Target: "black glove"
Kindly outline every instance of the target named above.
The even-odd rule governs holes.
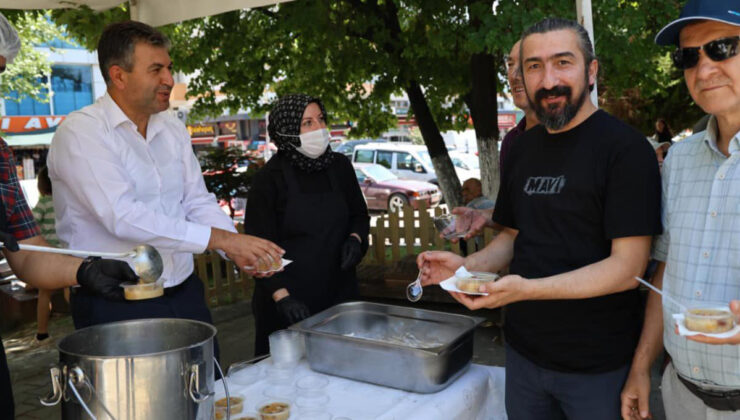
[[[9,233],[4,232],[0,231],[0,240],[3,244],[2,246],[6,248],[8,251],[15,252],[19,250],[19,247],[15,238]]]
[[[118,301],[124,301],[124,293],[119,284],[126,282],[137,282],[138,278],[128,264],[122,261],[106,259],[102,259],[99,257],[88,257],[83,261],[78,270],[76,276],[78,284],[89,293],[97,295],[109,300]]]
[[[290,326],[310,316],[309,307],[302,302],[289,296],[287,296],[275,302],[277,311]]]
[[[351,236],[343,243],[341,254],[341,270],[345,271],[355,267],[362,259],[363,255],[360,241],[355,236]]]

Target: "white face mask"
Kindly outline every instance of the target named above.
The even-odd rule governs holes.
[[[329,143],[330,137],[329,131],[325,128],[298,135],[300,136],[301,146],[296,148],[297,151],[310,158],[315,159],[322,155],[325,151]]]

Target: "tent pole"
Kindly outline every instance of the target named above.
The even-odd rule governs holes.
[[[138,0],[129,0],[130,10],[130,19],[134,21],[140,21],[140,11],[138,3]]]
[[[577,18],[578,23],[582,25],[587,31],[591,40],[591,42],[595,49],[594,35],[591,0],[576,0]],[[598,108],[598,95],[597,93],[598,87],[595,81],[593,90],[591,93],[591,100]]]

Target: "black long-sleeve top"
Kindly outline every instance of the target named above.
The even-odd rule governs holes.
[[[278,153],[254,176],[248,196],[244,227],[245,233],[280,243],[280,234],[286,208],[288,193],[283,167],[285,155]],[[360,235],[363,255],[368,249],[369,217],[366,202],[358,183],[352,165],[345,155],[330,152],[335,154],[333,161],[325,170],[309,173],[293,167],[300,190],[305,193],[323,193],[331,190],[331,183],[329,177],[333,177],[338,189],[346,199],[349,215],[349,221],[346,231],[346,236],[355,233]],[[270,293],[287,286],[283,273],[277,273],[271,277],[257,280]],[[323,246],[317,242],[316,246]]]

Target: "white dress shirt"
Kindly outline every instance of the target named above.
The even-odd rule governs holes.
[[[146,139],[139,133],[136,126],[107,93],[91,105],[70,114],[58,128],[53,138],[47,161],[52,182],[57,234],[72,249],[124,252],[139,244],[151,244],[161,253],[164,265],[162,278],[165,288],[181,284],[193,271],[193,253],[203,253],[209,241],[211,226],[235,232],[233,222],[220,208],[214,195],[207,191],[198,162],[193,152],[189,134],[183,123],[164,112],[149,117]]]

